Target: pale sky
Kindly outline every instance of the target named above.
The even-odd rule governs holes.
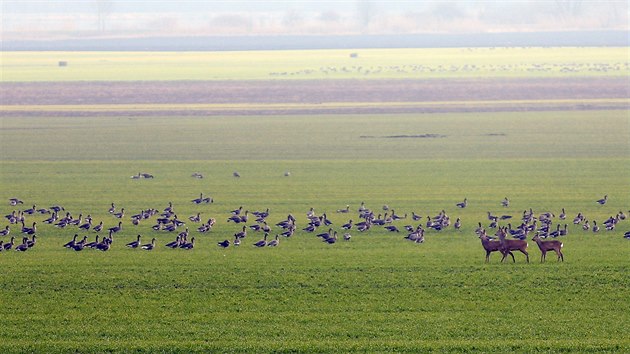
[[[288,1],[253,1],[182,0],[162,1],[116,0],[2,0],[2,39],[92,36],[96,34],[114,36],[140,36],[170,34],[185,35],[207,35],[322,34],[326,35],[367,33],[372,34],[404,34],[430,32],[453,33],[568,30],[629,30],[629,6],[626,0],[514,0],[510,1],[494,0],[439,1],[435,0],[409,1],[365,0],[311,1],[300,0]]]

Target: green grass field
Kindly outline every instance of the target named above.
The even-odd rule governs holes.
[[[579,212],[598,222],[630,208],[629,118],[626,111],[566,111],[562,112],[315,116],[175,117],[0,118],[0,210],[4,216],[13,210],[61,204],[75,216],[88,214],[110,228],[118,221],[107,212],[112,201],[129,216],[149,207],[163,209],[172,201],[180,220],[199,212],[203,220],[214,216],[219,222],[209,234],[197,234],[197,224],[187,222],[198,242],[193,251],[166,249],[163,245],[176,237],[172,233],[153,231],[154,218],[134,227],[127,216],[110,252],[72,251],[60,247],[79,231],[73,226],[62,230],[40,222],[47,216],[28,216],[27,221],[38,221],[38,244],[27,252],[0,252],[1,352],[404,352],[630,352],[630,278],[628,258],[630,242],[622,238],[630,223],[622,220],[615,231],[587,232],[569,222]],[[240,248],[220,249],[215,243],[231,237],[241,226],[225,222],[231,210],[243,205],[248,210],[270,209],[269,221],[274,224],[293,212],[300,228],[306,226],[306,211],[326,212],[336,228],[353,218],[361,201],[380,214],[385,203],[399,214],[415,212],[426,217],[444,210],[453,218],[462,218],[462,230],[428,231],[425,244],[409,243],[400,235],[375,227],[366,233],[352,232],[352,241],[328,245],[302,230],[273,249],[250,246],[262,236],[251,231]],[[530,241],[530,265],[517,253],[515,263],[500,264],[497,253],[485,265],[483,248],[473,231],[479,221],[487,225],[486,213],[519,215],[530,207],[537,213],[568,211],[569,235],[564,238],[565,263],[557,263],[551,254],[543,265],[536,244]],[[160,247],[150,252],[123,247],[140,233],[146,243],[155,236]],[[215,197],[215,204],[198,206],[189,202],[202,193]],[[133,180],[128,178],[140,171],[153,173],[155,180]],[[393,138],[389,136],[435,134],[440,138]],[[13,207],[6,202],[13,196],[25,200],[25,206]],[[466,196],[470,205],[463,210],[454,206]],[[608,193],[609,201],[604,207],[594,202]],[[512,202],[509,208],[501,208],[500,201],[507,196]],[[347,215],[335,213],[349,204],[353,212]],[[418,223],[408,219],[394,222],[399,226]],[[190,178],[192,172],[203,172],[205,179]],[[242,178],[232,178],[232,171],[240,171]]]
[[[328,50],[293,51],[217,52],[2,52],[0,66],[1,82],[29,81],[52,81],[183,80],[232,80],[236,79],[259,80],[273,79],[378,78],[459,78],[536,77],[625,76],[630,73],[629,48],[526,48],[514,47],[507,48],[388,49]],[[68,66],[58,67],[59,61],[66,61]],[[349,57],[352,52],[358,53],[357,59]]]

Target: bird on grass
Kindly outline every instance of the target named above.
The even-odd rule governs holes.
[[[265,233],[264,236],[265,237],[261,240],[260,240],[253,244],[256,247],[265,247],[267,245],[267,241],[268,233]]]
[[[141,249],[149,251],[154,249],[156,241],[156,240],[154,237],[151,242],[152,243],[146,244],[141,246]]]
[[[133,248],[138,248],[140,245],[141,235],[138,234],[137,237],[136,241],[131,242],[126,244],[126,247]]]

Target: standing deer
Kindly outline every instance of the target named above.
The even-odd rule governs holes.
[[[503,255],[501,262],[503,262],[507,256],[511,251],[519,251],[525,255],[528,263],[529,263],[529,256],[527,250],[528,245],[526,240],[505,240],[506,233],[505,229],[501,228],[498,232],[499,237],[501,245],[501,252]]]
[[[501,249],[501,242],[497,240],[490,240],[487,236],[485,232],[482,232],[478,235],[481,240],[482,245],[486,252],[486,263],[490,262],[489,261],[490,255],[493,252],[500,251]],[[511,255],[513,259],[513,262],[515,262],[514,256],[512,252],[508,251],[509,255]]]
[[[558,257],[558,261],[564,261],[563,254],[561,251],[563,244],[561,241],[554,240],[550,241],[542,241],[540,238],[538,233],[531,239],[536,242],[541,252],[541,263],[545,261],[547,251],[554,250]]]

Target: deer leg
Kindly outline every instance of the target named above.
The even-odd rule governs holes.
[[[510,251],[508,252],[511,257],[512,257],[513,261],[513,263],[515,263],[515,259],[513,253]]]
[[[529,256],[527,252],[523,250],[520,250],[522,253],[526,255],[527,263],[529,263]]]

